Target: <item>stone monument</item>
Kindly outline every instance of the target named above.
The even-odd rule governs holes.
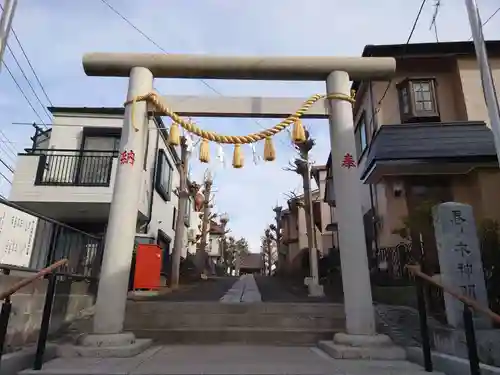
[[[446,202],[433,207],[433,218],[441,276],[443,284],[475,300],[483,306],[488,307],[488,300],[485,283],[478,235],[471,205],[454,202]],[[451,295],[444,293],[446,313],[448,324],[454,327],[463,327],[463,304]],[[483,315],[476,315],[475,321],[478,328],[487,328],[490,324],[489,320]]]

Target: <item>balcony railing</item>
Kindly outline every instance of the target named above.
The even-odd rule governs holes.
[[[113,161],[118,155],[117,151],[74,150],[58,150],[54,149],[44,150],[37,149],[29,153],[39,156],[39,162],[35,179],[35,185],[68,186],[89,186],[102,187],[109,186],[112,172]]]

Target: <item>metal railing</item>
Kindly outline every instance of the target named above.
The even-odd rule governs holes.
[[[2,300],[2,307],[0,311],[0,366],[7,335],[7,330],[12,308],[11,296],[22,288],[42,278],[48,278],[48,282],[39,334],[37,344],[33,368],[35,370],[40,370],[42,367],[45,350],[49,332],[52,309],[55,296],[57,277],[56,270],[61,267],[67,264],[67,259],[62,259],[47,267],[41,270],[34,275],[22,280],[6,290],[0,293],[0,300]]]
[[[405,266],[415,263],[412,254],[412,245],[409,243],[401,243],[393,247],[380,247],[375,253],[375,266],[371,274],[373,284],[381,286],[396,286],[409,285],[411,281],[407,270]]]
[[[474,326],[473,311],[479,312],[485,314],[494,322],[500,323],[500,316],[488,308],[482,306],[475,300],[461,294],[444,285],[440,282],[435,280],[430,276],[422,272],[418,265],[409,265],[407,268],[410,274],[415,276],[420,326],[425,372],[433,372],[433,366],[431,348],[431,343],[427,319],[427,310],[424,286],[424,282],[440,289],[444,292],[452,296],[463,304],[463,320],[469,363],[470,375],[481,375],[479,355],[478,356],[477,344]]]
[[[23,222],[24,229],[32,240],[16,243],[17,238],[7,241],[16,252],[19,247],[27,246],[27,242],[31,242],[32,251],[29,267],[18,270],[36,271],[61,259],[69,259],[63,272],[68,275],[97,278],[99,274],[102,256],[102,250],[103,240],[102,236],[91,234],[25,208],[0,197],[0,207],[5,206],[10,207],[12,217],[8,220]],[[16,211],[20,213],[19,216],[24,214],[24,219],[15,215]],[[9,232],[4,224],[3,231]],[[0,264],[0,268],[8,267]],[[31,225],[27,222],[31,220]]]
[[[114,160],[118,155],[118,151],[77,150],[47,149],[35,149],[24,155],[35,155],[39,156],[39,161],[34,185],[69,186],[109,186],[110,184]]]

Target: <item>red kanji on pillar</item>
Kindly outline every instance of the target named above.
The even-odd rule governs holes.
[[[127,157],[127,162],[132,165],[134,164],[135,160],[135,155],[134,151],[130,150],[129,152],[128,150]]]
[[[135,155],[134,151],[130,150],[128,151],[126,150],[120,153],[120,164],[129,164],[133,165],[135,162]]]
[[[128,163],[127,152],[128,151],[124,151],[120,153],[120,164],[126,164]]]
[[[356,166],[356,163],[352,155],[353,154],[347,153],[344,156],[341,166],[348,169],[357,167]]]

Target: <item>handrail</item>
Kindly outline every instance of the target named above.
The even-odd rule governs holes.
[[[497,323],[500,323],[500,316],[488,308],[482,306],[475,300],[459,293],[438,281],[435,280],[430,276],[426,274],[421,271],[420,266],[416,265],[407,265],[406,267],[410,273],[421,278],[431,284],[441,289],[463,303],[471,307],[475,310],[482,313],[487,315],[493,320]]]
[[[34,275],[26,278],[16,283],[6,290],[0,293],[0,300],[4,300],[4,299],[9,297],[23,287],[32,283],[38,279],[43,277],[46,275],[52,273],[56,269],[68,263],[68,259],[62,259],[45,268]]]

